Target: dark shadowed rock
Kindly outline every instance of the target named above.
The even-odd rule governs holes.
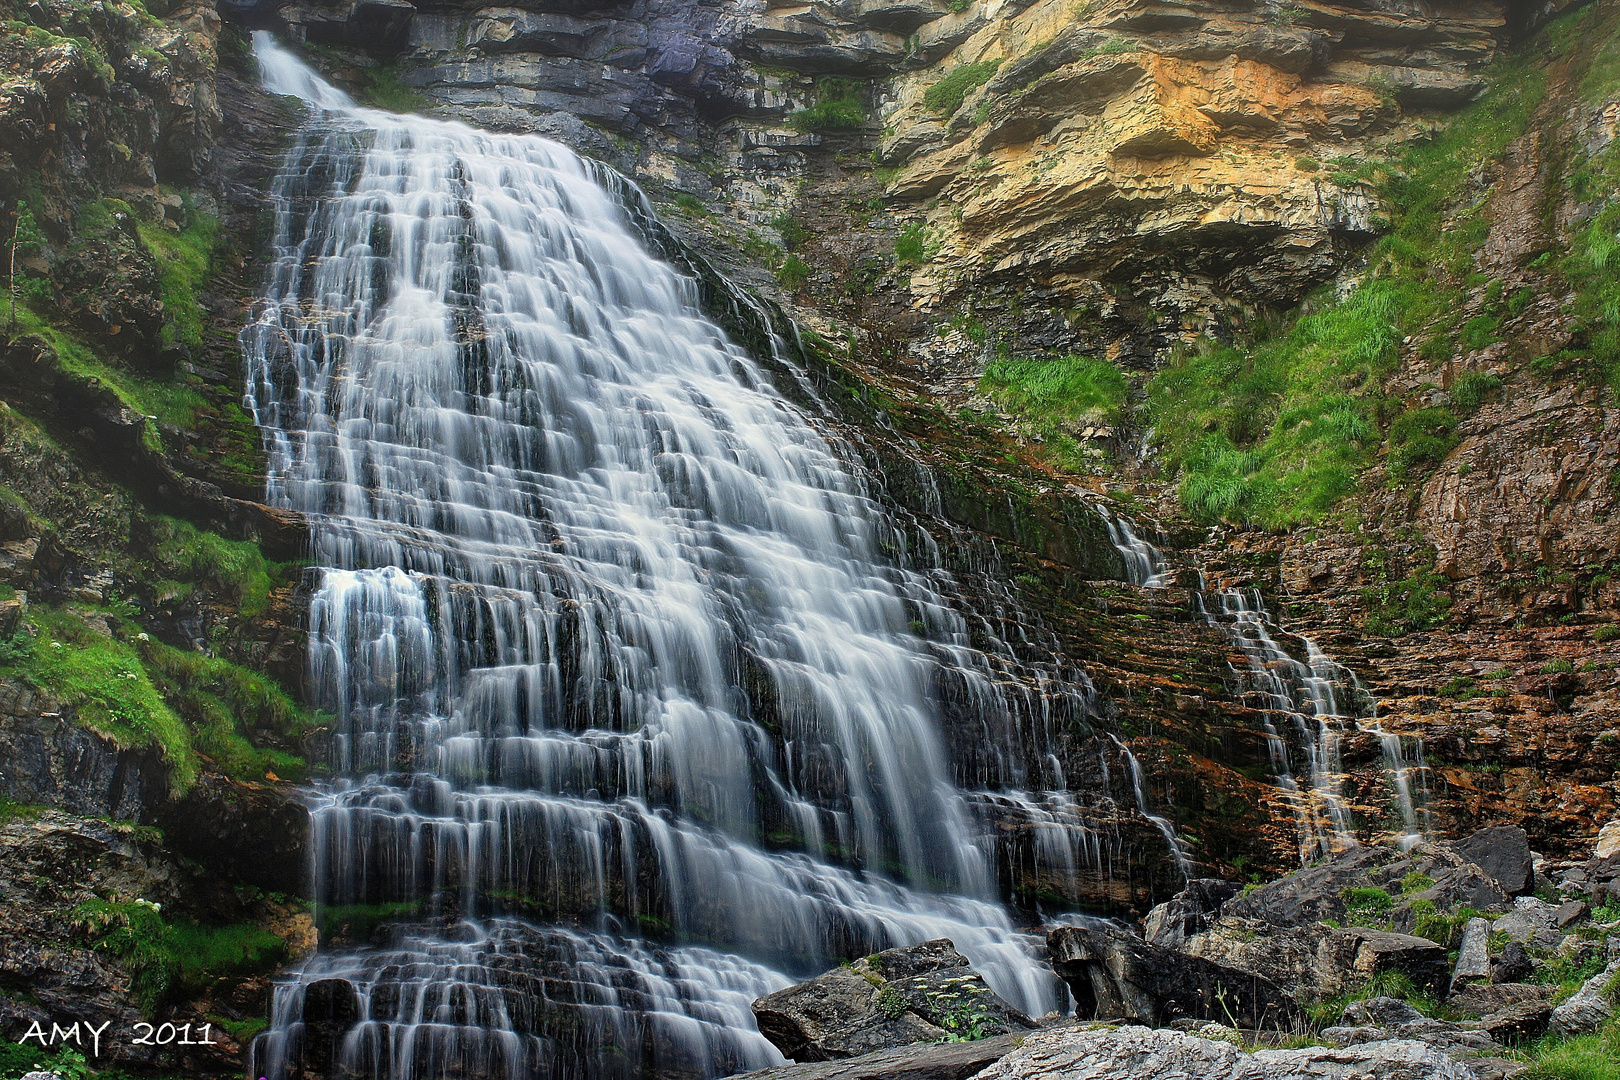
[[[752,1007],[761,1032],[787,1056],[801,1063],[853,1057],[911,1043],[941,1041],[950,1036],[994,1036],[1035,1027],[1034,1022],[996,995],[947,938],[910,947],[887,950],[757,1000]]]
[[[1394,1027],[1422,1019],[1422,1013],[1403,1000],[1390,997],[1376,997],[1348,1005],[1343,1011],[1343,1020],[1349,1024]]]
[[[1295,999],[1282,987],[1265,976],[1160,947],[1121,931],[1062,927],[1049,932],[1047,944],[1055,972],[1066,981],[1075,999],[1075,1016],[1080,1019],[1131,1020],[1157,1027],[1184,1018],[1236,1023],[1255,1029],[1290,1028],[1301,1019]]]
[[[1534,891],[1535,875],[1528,837],[1523,829],[1512,825],[1502,825],[1487,828],[1449,846],[1467,861],[1478,866],[1512,896],[1526,895]]]
[[[1416,985],[1430,989],[1442,996],[1449,990],[1451,959],[1445,947],[1426,938],[1359,927],[1352,927],[1337,932],[1335,943],[1340,950],[1349,949],[1349,969],[1369,979],[1378,974],[1389,972],[1404,974]]]
[[[1219,879],[1196,879],[1188,882],[1186,888],[1170,900],[1153,908],[1145,919],[1144,936],[1149,942],[1168,948],[1179,948],[1189,938],[1207,929],[1226,902],[1239,893],[1239,886],[1235,883]]]
[[[1553,988],[1537,984],[1513,983],[1486,985],[1470,985],[1457,990],[1446,1000],[1446,1007],[1465,1017],[1482,1017],[1494,1014],[1528,1002],[1549,1000]]]
[[[1540,1036],[1546,1032],[1553,1012],[1551,1000],[1531,998],[1509,1005],[1481,1017],[1478,1029],[1487,1033],[1498,1043],[1511,1044]]]
[[[1327,919],[1341,919],[1345,911],[1340,895],[1344,889],[1364,886],[1370,873],[1391,863],[1399,855],[1392,848],[1377,845],[1357,847],[1319,865],[1302,869],[1227,902],[1222,910],[1223,915],[1260,920],[1278,926],[1301,926]]]
[[[1531,974],[1533,967],[1527,951],[1522,943],[1510,940],[1499,954],[1491,958],[1491,979],[1492,983],[1507,984],[1520,982]]]

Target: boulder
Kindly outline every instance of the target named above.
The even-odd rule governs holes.
[[[1258,974],[1160,947],[1121,931],[1062,926],[1050,932],[1047,943],[1055,971],[1068,985],[1075,999],[1075,1014],[1079,1019],[1130,1020],[1161,1026],[1180,1018],[1230,1022],[1254,1029],[1292,1028],[1303,1019],[1293,996],[1274,981]]]
[[[1512,825],[1501,825],[1483,829],[1462,840],[1448,845],[1463,859],[1478,866],[1512,896],[1521,896],[1533,892],[1535,885],[1534,866],[1527,835],[1523,829]]]
[[[1586,981],[1577,992],[1551,1012],[1548,1026],[1559,1034],[1570,1036],[1594,1032],[1603,1026],[1614,1013],[1614,1007],[1606,992],[1612,980],[1620,977],[1620,961],[1616,961],[1601,972]]]
[[[1330,942],[1335,945],[1340,962],[1347,956],[1350,971],[1368,980],[1381,973],[1398,972],[1408,977],[1414,985],[1430,989],[1443,997],[1449,988],[1450,958],[1444,946],[1425,938],[1353,926],[1337,932]]]
[[[1394,849],[1381,845],[1358,846],[1321,864],[1300,870],[1229,901],[1222,909],[1223,915],[1261,920],[1277,926],[1303,926],[1326,919],[1342,919],[1346,911],[1339,895],[1344,889],[1368,885],[1368,875],[1400,857]]]
[[[1620,819],[1606,823],[1600,830],[1593,856],[1598,859],[1603,859],[1613,855],[1620,854]]]
[[[1386,1027],[1395,1027],[1423,1019],[1423,1014],[1403,1000],[1384,996],[1376,997],[1353,1003],[1345,1008],[1342,1015],[1345,1022],[1350,1024]]]
[[[1473,918],[1466,923],[1458,950],[1458,958],[1451,975],[1451,984],[1454,989],[1470,982],[1490,982],[1491,966],[1489,950],[1490,921],[1483,918]]]
[[[1380,973],[1395,971],[1404,974],[1416,984],[1443,994],[1450,983],[1450,959],[1444,946],[1424,938],[1361,927],[1338,928],[1322,923],[1297,927],[1278,927],[1259,921],[1222,916],[1204,933],[1189,939],[1184,950],[1190,956],[1254,973],[1292,991],[1301,1002],[1329,998],[1361,986]]]
[[[1543,999],[1529,999],[1510,1005],[1481,1017],[1477,1030],[1483,1031],[1498,1043],[1511,1044],[1538,1037],[1547,1031],[1553,1010],[1550,1000]]]
[[[1580,901],[1570,900],[1557,906],[1554,916],[1554,923],[1557,928],[1562,929],[1567,927],[1587,914],[1589,910],[1588,904]]]
[[[1016,1048],[979,1074],[978,1080],[1099,1080],[1129,1077],[1185,1077],[1200,1080],[1346,1080],[1373,1077],[1383,1080],[1474,1080],[1470,1071],[1441,1052],[1416,1041],[1380,1041],[1345,1047],[1313,1047],[1248,1053],[1228,1040],[1169,1030],[1136,1028],[1054,1029],[1031,1034]]]
[[[1511,984],[1520,982],[1531,974],[1533,966],[1526,950],[1521,942],[1509,942],[1498,955],[1492,957],[1491,966],[1491,979],[1493,983]]]
[[[885,951],[754,1001],[753,1010],[759,1029],[784,1055],[802,1063],[853,1057],[911,1043],[943,1041],[951,1036],[993,1036],[1034,1027],[1034,1022],[996,995],[947,938]]]
[[[1539,932],[1556,929],[1559,907],[1534,897],[1522,896],[1515,899],[1513,910],[1493,922],[1491,928],[1492,934],[1503,934],[1513,941],[1528,942]]]
[[[1187,939],[1207,929],[1214,920],[1222,905],[1240,892],[1238,884],[1220,879],[1196,879],[1188,881],[1186,887],[1169,901],[1152,908],[1144,922],[1144,936],[1149,942],[1167,948],[1180,948]]]
[[[967,1080],[1011,1051],[1016,1036],[1004,1036],[954,1043],[921,1043],[835,1061],[799,1063],[765,1069],[735,1077],[730,1080]]]
[[[1527,1002],[1548,1000],[1552,988],[1538,984],[1504,983],[1488,985],[1470,985],[1454,991],[1446,1001],[1447,1008],[1463,1016],[1482,1017],[1494,1014]]]

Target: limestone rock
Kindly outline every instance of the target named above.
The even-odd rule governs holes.
[[[1195,1077],[1199,1080],[1295,1080],[1303,1076],[1336,1080],[1377,1077],[1381,1080],[1472,1080],[1471,1072],[1442,1053],[1416,1041],[1379,1041],[1342,1048],[1316,1047],[1293,1050],[1265,1050],[1250,1054],[1226,1041],[1174,1031],[1127,1027],[1118,1029],[1056,1030],[1033,1033],[1016,1049],[979,1074],[976,1080],[1114,1080],[1121,1077]]]
[[[1604,859],[1620,853],[1620,820],[1607,822],[1599,831],[1594,857],[1598,859]]]
[[[1483,918],[1472,918],[1466,924],[1458,950],[1458,958],[1452,973],[1451,983],[1453,990],[1473,981],[1489,981],[1491,974],[1489,947],[1490,921]]]
[[[1537,933],[1552,930],[1557,926],[1559,907],[1534,897],[1521,896],[1516,899],[1511,912],[1495,920],[1491,925],[1491,933],[1504,934],[1511,940],[1519,942],[1529,942]]]
[[[1035,1023],[997,996],[947,939],[941,939],[906,948],[891,949],[766,996],[752,1005],[760,1031],[788,1057],[803,1063],[856,1056],[911,1043],[940,1041],[957,1032],[963,1011],[979,1014],[978,1035],[997,1035],[1033,1027]]]
[[[732,1080],[966,1080],[1003,1057],[1013,1049],[1015,1039],[1021,1040],[1026,1037],[1004,1035],[985,1039],[951,1043],[919,1043],[851,1058],[785,1065],[740,1075]]]
[[[1455,990],[1446,1001],[1446,1006],[1465,1016],[1482,1017],[1501,1012],[1527,1002],[1548,1000],[1552,988],[1536,984],[1514,983],[1470,985]]]
[[[1614,1013],[1614,1006],[1606,994],[1610,982],[1620,976],[1620,960],[1611,964],[1602,972],[1587,980],[1576,993],[1552,1011],[1549,1022],[1550,1028],[1565,1036],[1584,1034],[1598,1030]]]
[[[1159,1026],[1181,1018],[1226,1022],[1234,1018],[1248,1028],[1287,1028],[1299,1021],[1300,1013],[1292,996],[1281,986],[1262,975],[1159,947],[1120,931],[1061,926],[1049,933],[1047,943],[1055,972],[1067,983],[1075,999],[1075,1015],[1081,1019],[1132,1020]]]

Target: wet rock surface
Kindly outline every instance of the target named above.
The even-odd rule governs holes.
[[[756,1001],[752,1009],[760,1030],[784,1055],[798,1062],[828,1061],[914,1043],[943,1041],[951,1037],[985,1038],[1033,1028],[1035,1023],[996,995],[948,940],[942,939],[911,947],[886,950]]]

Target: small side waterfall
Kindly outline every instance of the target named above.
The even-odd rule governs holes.
[[[1274,623],[1258,590],[1233,588],[1212,595],[1204,589],[1202,573],[1195,600],[1204,615],[1245,657],[1245,668],[1233,674],[1255,699],[1267,739],[1273,774],[1297,819],[1302,863],[1355,843],[1355,830],[1339,784],[1343,771],[1340,745],[1348,723],[1379,738],[1395,805],[1404,826],[1399,840],[1408,846],[1422,839],[1423,806],[1427,797],[1421,740],[1412,740],[1410,750],[1400,737],[1383,731],[1377,722],[1375,708],[1353,673],[1327,657],[1311,639],[1294,633],[1306,656],[1297,660],[1275,639]],[[1131,583],[1150,589],[1167,587],[1175,573],[1159,549],[1142,538],[1129,522],[1103,511],[1111,538],[1124,559]],[[1292,727],[1292,741],[1276,726],[1279,717]]]
[[[1057,729],[1084,718],[1091,690],[1082,673],[1056,667],[1022,683],[997,629],[1021,622],[1005,613],[965,611],[931,549],[875,499],[854,452],[778,393],[758,362],[701,313],[695,283],[648,253],[609,177],[556,143],[361,108],[260,32],[254,44],[267,87],[317,107],[274,182],[275,260],[258,318],[243,332],[250,406],[270,447],[270,498],[312,521],[311,677],[320,703],[334,713],[334,780],[313,793],[312,849],[318,914],[383,925],[371,940],[316,955],[276,986],[272,1027],[253,1047],[255,1076],[490,1080],[721,1076],[781,1060],[754,1028],[749,1001],[849,956],[949,936],[1001,994],[1034,1016],[1056,1007],[1061,989],[1000,901],[1010,888],[996,870],[1018,859],[1071,884],[1088,867],[1105,874],[1121,840],[1098,829],[1058,766]]]

